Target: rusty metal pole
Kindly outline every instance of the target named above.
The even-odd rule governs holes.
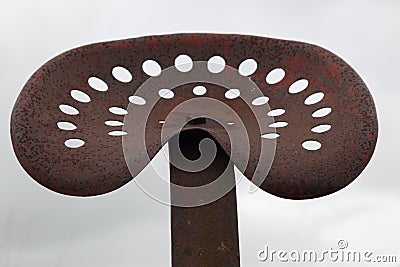
[[[240,266],[238,228],[237,217],[236,192],[234,188],[224,196],[216,201],[209,204],[196,207],[181,207],[171,206],[171,222],[172,266],[176,267],[185,266],[230,266],[228,267]],[[170,181],[175,184],[188,187],[194,187],[203,185],[209,183],[218,178],[227,169],[224,175],[223,179],[231,179],[234,183],[234,169],[229,157],[217,143],[217,153],[213,162],[204,170],[197,172],[189,172],[176,167],[170,164]],[[198,130],[182,131],[179,136],[179,144],[180,148],[172,144],[178,144],[178,142],[169,142],[170,158],[173,162],[179,150],[188,160],[195,160],[200,156],[199,151],[199,142],[205,138],[212,138],[209,134],[204,131]],[[171,190],[171,201],[173,204],[175,196]],[[184,197],[192,197],[188,195]]]

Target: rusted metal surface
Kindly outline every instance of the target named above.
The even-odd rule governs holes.
[[[174,35],[153,36],[88,45],[65,52],[46,63],[29,79],[17,100],[11,118],[11,134],[15,152],[22,166],[34,179],[47,188],[63,194],[85,196],[101,194],[115,190],[130,181],[132,177],[126,165],[121,145],[121,137],[109,136],[108,132],[115,129],[104,124],[105,120],[122,120],[120,116],[109,113],[109,108],[113,106],[127,108],[129,98],[148,77],[142,70],[142,63],[149,59],[156,60],[163,69],[174,65],[175,58],[181,54],[189,55],[193,61],[207,61],[211,56],[219,55],[225,59],[227,65],[236,69],[243,60],[253,57],[258,63],[257,71],[249,77],[268,96],[271,109],[284,108],[287,112],[274,120],[286,121],[288,126],[277,129],[278,134],[276,152],[272,167],[261,187],[265,191],[284,198],[300,199],[318,197],[332,193],[346,186],[358,176],[370,160],[376,143],[378,126],[373,100],[365,84],[353,69],[336,55],[317,46],[298,42],[242,35],[194,34],[178,34]],[[252,148],[249,165],[243,171],[248,178],[252,177],[260,155],[259,145],[261,132],[253,125],[254,116],[239,99],[229,100],[222,96],[227,89],[208,84],[207,96],[218,98],[236,111],[246,124]],[[159,137],[161,126],[158,121],[166,116],[171,108],[186,99],[195,97],[186,85],[174,89],[176,98],[160,101],[149,118],[146,131],[146,143],[149,155],[154,156],[161,146]],[[132,82],[123,83],[113,78],[111,71],[116,66],[123,66],[133,74]],[[285,77],[278,83],[271,85],[266,82],[267,73],[276,68],[285,69]],[[87,83],[90,76],[99,77],[108,84],[108,91],[100,92],[92,89]],[[211,134],[230,155],[231,151],[226,147],[226,138],[215,131],[200,124],[187,127],[201,128]],[[309,83],[307,89],[297,94],[288,93],[288,89],[297,79],[306,78]],[[73,88],[89,94],[91,103],[76,102],[69,93]],[[313,138],[324,145],[318,151],[309,151],[302,148],[302,142]],[[68,149],[63,143],[70,138],[81,138],[87,143],[79,149]],[[313,105],[304,105],[305,98],[314,92],[324,92],[323,100]],[[59,104],[67,104],[79,109],[79,115],[69,116],[60,112]],[[311,127],[328,122],[332,127],[328,132],[321,134],[310,132]],[[59,121],[73,122],[77,127],[76,131],[64,131],[56,128]],[[330,107],[333,111],[324,118],[313,118],[310,114],[323,107]],[[137,156],[138,168],[144,167],[149,160]]]
[[[188,158],[196,159],[200,140],[208,135],[217,142],[217,156],[208,168],[198,172],[188,172],[171,164],[171,183],[190,188],[213,182],[225,170],[224,177],[234,185],[233,163],[250,179],[259,176],[263,178],[259,188],[282,198],[301,199],[319,197],[335,192],[351,183],[367,165],[374,151],[378,130],[377,118],[373,100],[365,84],[351,67],[331,52],[311,44],[253,36],[208,34],[177,34],[175,35],[153,36],[88,45],[65,52],[46,63],[29,79],[16,101],[11,118],[11,136],[16,156],[25,170],[40,184],[62,194],[84,196],[103,194],[115,190],[130,181],[149,163],[165,142],[181,136],[181,151]],[[216,201],[199,207],[171,207],[172,235],[172,260],[174,266],[239,266],[239,253],[237,225],[236,196],[234,187]],[[193,62],[205,62],[215,55],[223,57],[227,66],[220,74],[208,73],[211,82],[195,80],[172,88],[175,97],[156,101],[151,109],[148,117],[143,109],[132,107],[129,103],[130,96],[140,96],[139,105],[148,105],[150,96],[157,94],[172,78],[164,75],[182,53],[189,56]],[[193,117],[190,109],[200,108],[190,104],[169,121],[187,120],[183,129],[168,132],[166,140],[161,139],[164,121],[182,102],[200,99],[213,99],[199,109],[210,117]],[[160,66],[160,78],[153,79],[152,85],[143,92],[139,90],[150,78],[141,67],[146,60],[156,60]],[[231,99],[224,94],[231,88],[211,81],[218,75],[231,85],[237,85],[241,97]],[[257,71],[244,78],[239,75],[241,63],[248,59],[257,61]],[[230,136],[240,133],[240,125],[229,110],[236,114],[246,131],[244,138],[249,144],[231,142]],[[268,105],[251,106],[256,86],[269,99]],[[179,198],[200,200],[208,195],[179,194],[171,185],[171,203]],[[113,73],[115,67],[124,67],[134,78],[120,81]],[[81,139],[86,143],[78,148],[69,148],[65,142],[70,139]],[[61,111],[60,105],[68,105],[77,109],[80,114],[68,115]],[[268,77],[278,69],[284,69],[284,78],[271,82]],[[309,150],[302,147],[308,139],[317,141],[323,146]],[[79,90],[91,99],[76,101],[71,90]],[[208,89],[204,95],[193,94],[192,89],[200,84]],[[125,108],[129,113],[118,115],[109,112],[111,107]],[[111,131],[129,129],[126,137],[108,135]],[[171,142],[170,160],[176,159],[179,148]],[[301,90],[293,91],[294,86],[301,79],[308,81]],[[96,88],[90,81],[95,76],[106,83]],[[284,113],[268,116],[268,111],[284,108]],[[313,116],[323,108],[331,110],[324,116]],[[61,129],[59,123],[73,123],[69,130]],[[330,126],[320,133],[312,132],[320,125]],[[263,138],[268,134],[279,133],[276,139]],[[243,166],[239,160],[249,156],[249,163]],[[110,120],[120,122],[120,126],[108,126]],[[143,150],[134,142],[142,139],[144,143]],[[277,129],[270,124],[275,121],[282,124]],[[263,145],[271,149],[264,155]],[[175,69],[176,78],[184,76]],[[193,69],[206,66],[199,63]],[[245,88],[250,83],[255,87]],[[189,76],[197,72],[189,71]]]
[[[220,199],[212,203],[197,207],[181,207],[171,206],[171,234],[172,266],[230,266],[228,267],[240,266],[238,232],[236,196],[235,188],[234,188]],[[205,169],[199,172],[190,172],[184,171],[172,165],[170,169],[170,182],[176,184],[188,187],[195,187],[210,183],[214,180],[219,178],[227,167],[229,171],[225,173],[227,179],[231,179],[233,183],[235,182],[233,165],[228,156],[219,145],[217,149],[217,154],[212,164]],[[211,136],[205,132],[200,130],[183,131],[180,135],[179,144],[183,154],[186,158],[194,160],[200,157],[198,149],[200,141]],[[169,148],[170,159],[175,158],[180,148],[177,146],[170,145]],[[175,196],[172,190],[171,192],[172,203]],[[189,195],[185,197],[193,197]]]

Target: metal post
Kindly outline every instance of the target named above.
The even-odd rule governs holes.
[[[171,226],[172,258],[172,266],[176,267],[185,266],[205,266],[209,267],[216,266],[230,266],[228,267],[240,266],[236,194],[235,187],[230,192],[215,202],[206,205],[195,207],[181,207],[171,206]],[[196,172],[187,172],[176,167],[171,164],[170,169],[170,179],[171,183],[188,187],[193,187],[203,185],[211,182],[222,174],[227,167],[229,169],[223,174],[228,176],[223,179],[230,179],[234,182],[234,171],[233,164],[228,156],[216,142],[217,148],[217,154],[212,164],[202,171]],[[182,131],[179,136],[179,146],[171,144],[178,144],[178,142],[170,142],[170,158],[173,162],[180,148],[181,153],[189,160],[195,160],[200,156],[199,151],[199,144],[202,139],[207,138],[213,139],[208,133],[200,130]],[[173,191],[171,189],[171,199],[173,204],[174,196]]]

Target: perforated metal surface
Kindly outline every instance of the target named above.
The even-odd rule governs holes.
[[[261,112],[255,115],[242,98],[231,99],[232,94],[225,95],[228,89],[214,84],[197,82],[172,88],[173,97],[159,99],[146,122],[145,142],[150,157],[154,156],[162,145],[160,138],[162,123],[171,109],[187,99],[205,97],[217,99],[232,108],[242,118],[248,133],[251,148],[249,165],[243,171],[250,179],[259,163],[261,142],[276,142],[275,156],[270,170],[261,186],[263,190],[281,197],[296,199],[317,197],[332,193],[346,186],[360,174],[372,156],[376,143],[378,127],[376,113],[373,100],[365,84],[353,69],[341,59],[332,53],[317,46],[304,43],[243,35],[195,34],[177,34],[173,35],[154,36],[94,44],[74,49],[58,56],[41,67],[28,81],[17,100],[11,117],[11,134],[15,152],[22,166],[34,179],[47,188],[63,194],[85,196],[101,194],[115,190],[131,180],[132,176],[127,167],[122,146],[123,126],[109,126],[111,121],[124,122],[124,116],[111,113],[109,109],[113,107],[127,109],[130,97],[150,77],[142,67],[146,59],[158,62],[160,69],[154,68],[156,73],[173,66],[178,55],[188,55],[192,61],[207,61],[214,56],[222,56],[227,66],[244,71],[239,67],[244,60],[254,59],[257,64],[257,70],[248,76],[268,98],[271,110],[284,109],[284,114],[273,117],[267,115],[268,110],[262,103],[254,107]],[[229,156],[232,152],[224,132],[216,130],[209,120],[205,123],[188,124],[185,129],[202,129],[212,135],[221,145]],[[149,162],[139,150],[135,160],[138,173]],[[256,120],[265,121],[267,129],[271,121],[284,122],[261,133]],[[67,115],[60,110],[60,105],[70,105],[80,112],[76,115]],[[328,107],[331,113],[322,117],[312,117],[315,111]],[[192,93],[195,86],[203,86],[207,89],[204,95]],[[138,109],[147,98],[130,98]],[[68,139],[80,139],[86,143],[75,149],[67,146],[82,145]],[[150,94],[157,94],[165,85],[159,84]],[[322,133],[316,133],[310,130],[319,125],[328,125],[313,130],[328,130]],[[209,75],[227,75],[230,70],[226,68],[220,73],[212,73]],[[128,132],[126,136],[142,133],[144,129],[136,128],[137,132]],[[125,68],[132,76],[132,80],[126,72],[118,79],[117,71],[124,73]],[[279,81],[279,73],[284,69],[284,77]],[[304,103],[309,95],[321,92],[313,97]],[[96,78],[101,79],[105,84],[97,83]],[[306,150],[303,146],[311,145],[311,150]],[[240,156],[244,151],[232,151]],[[136,116],[141,119],[139,110]],[[309,140],[318,141],[309,144]]]

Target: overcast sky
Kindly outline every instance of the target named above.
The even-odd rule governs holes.
[[[377,254],[398,256],[398,264],[367,264],[367,266],[400,266],[400,191],[398,153],[400,149],[398,116],[400,95],[398,78],[400,71],[400,1],[381,0],[291,1],[219,1],[215,0],[187,1],[2,1],[0,12],[0,83],[1,87],[0,108],[0,144],[2,171],[0,178],[0,266],[60,267],[69,266],[103,267],[116,266],[169,266],[170,258],[169,208],[148,197],[133,182],[105,196],[83,199],[59,195],[40,186],[23,171],[13,154],[9,134],[9,120],[12,107],[22,87],[33,72],[49,59],[69,49],[94,42],[165,33],[192,32],[243,33],[310,42],[329,49],[343,58],[355,68],[369,87],[377,105],[380,128],[378,144],[372,160],[359,178],[344,190],[320,199],[303,201],[293,201],[276,198],[260,190],[255,194],[247,195],[244,183],[238,189],[240,243],[242,266],[282,266],[278,263],[268,265],[257,260],[257,252],[267,245],[273,249],[314,249],[320,251],[334,247],[339,239],[347,240],[352,250],[369,250]],[[168,175],[167,163],[160,158],[157,162],[161,174]],[[141,174],[142,178],[154,176],[154,171],[148,170]],[[349,263],[334,266],[366,266]],[[294,266],[311,266],[307,264],[294,264]]]

